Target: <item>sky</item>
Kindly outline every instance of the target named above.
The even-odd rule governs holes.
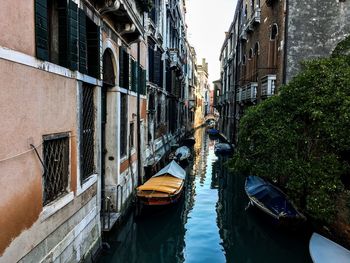
[[[187,33],[190,45],[194,46],[197,54],[197,63],[201,63],[203,57],[207,59],[209,71],[209,81],[211,82],[220,78],[220,63],[219,61],[220,51],[225,38],[225,32],[228,31],[230,25],[233,19],[237,0],[186,0],[186,10],[187,8],[186,21],[188,28]]]

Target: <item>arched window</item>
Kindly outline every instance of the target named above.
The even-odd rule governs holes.
[[[254,54],[255,56],[259,56],[260,54],[260,46],[259,42],[256,42],[254,48]]]
[[[110,49],[106,49],[103,55],[103,81],[104,85],[111,86],[111,87],[115,86],[115,76],[113,58],[113,54],[111,50]]]
[[[270,35],[269,52],[268,60],[268,64],[270,68],[276,68],[277,64],[277,44],[278,28],[277,24],[273,24],[271,27]]]
[[[248,57],[249,60],[253,58],[253,50],[252,48],[249,50]]]
[[[276,40],[276,38],[278,34],[278,28],[277,24],[273,24],[271,28],[270,36],[270,40]]]
[[[244,55],[242,59],[242,64],[245,65],[246,63],[246,55]]]

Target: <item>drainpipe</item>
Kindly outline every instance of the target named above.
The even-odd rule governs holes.
[[[286,6],[285,14],[285,18],[284,23],[285,23],[284,34],[284,48],[283,53],[284,51],[283,57],[284,61],[283,62],[283,84],[286,84],[287,80],[287,57],[288,31],[288,25],[289,7],[289,0],[285,0]]]

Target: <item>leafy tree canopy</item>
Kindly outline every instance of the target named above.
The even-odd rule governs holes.
[[[287,85],[280,88],[279,95],[272,97],[254,107],[249,108],[240,123],[239,129],[237,150],[231,162],[231,167],[238,171],[265,177],[283,186],[295,203],[310,215],[317,219],[330,222],[336,213],[336,199],[344,188],[341,177],[350,176],[349,162],[350,150],[350,58],[341,54],[337,56],[334,52],[333,57],[313,60],[304,62],[302,71]]]

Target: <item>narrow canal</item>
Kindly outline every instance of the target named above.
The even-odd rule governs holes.
[[[103,252],[99,262],[145,263],[210,262],[245,262],[250,263],[261,262],[306,263],[311,262],[308,251],[308,240],[311,235],[302,231],[297,232],[289,231],[283,231],[274,227],[254,209],[245,210],[248,200],[244,192],[244,177],[231,174],[225,166],[225,157],[215,157],[214,150],[215,141],[209,139],[204,129],[200,129],[195,132],[194,160],[187,169],[188,175],[184,198],[176,205],[168,208],[144,213],[138,216],[132,213],[121,228],[116,229],[106,239],[112,248]]]

